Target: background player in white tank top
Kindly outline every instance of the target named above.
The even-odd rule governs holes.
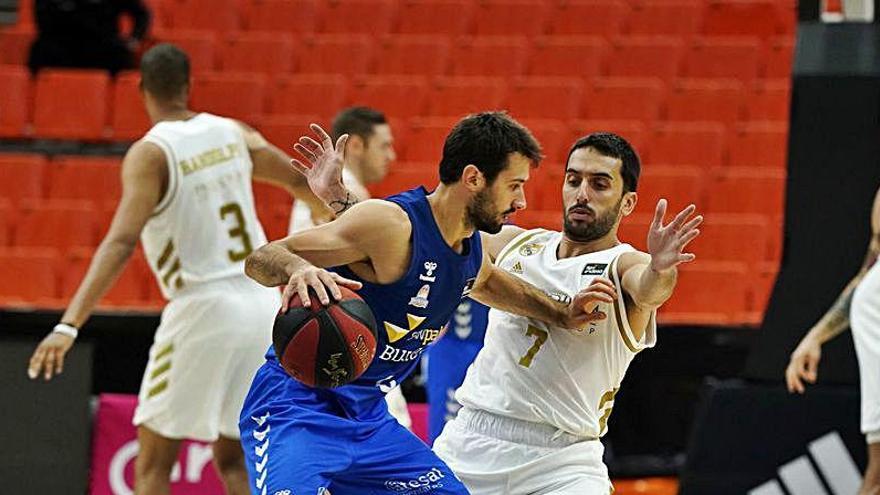
[[[628,142],[613,134],[595,133],[576,142],[569,156],[562,193],[564,206],[564,233],[536,229],[527,232],[513,226],[488,239],[488,251],[499,267],[527,281],[564,302],[585,287],[592,293],[591,307],[605,317],[578,332],[491,309],[484,345],[455,397],[464,406],[434,444],[434,449],[474,494],[537,494],[606,495],[612,488],[602,458],[603,448],[598,439],[606,433],[614,399],[628,366],[635,354],[656,342],[655,310],[671,296],[677,277],[677,265],[695,259],[682,251],[699,233],[697,226],[702,222],[693,205],[680,212],[669,224],[663,225],[667,202],[659,201],[648,235],[648,253],[639,252],[616,238],[620,220],[634,210],[640,163]]]
[[[804,394],[805,388],[804,381],[815,384],[821,353],[821,346],[851,327],[860,373],[861,409],[861,430],[865,434],[868,445],[868,462],[859,495],[875,495],[880,493],[880,265],[876,262],[880,254],[880,190],[874,198],[871,217],[871,238],[863,265],[860,270],[844,289],[833,305],[803,338],[793,353],[785,373],[788,391]]]
[[[121,166],[123,194],[110,227],[96,253],[86,275],[59,324],[38,346],[29,364],[29,376],[49,378],[62,371],[64,356],[73,344],[78,330],[122,271],[140,238],[149,264],[168,303],[162,315],[143,380],[135,420],[140,445],[135,470],[135,494],[169,494],[169,479],[182,438],[213,442],[215,462],[228,493],[243,494],[249,492],[238,435],[238,414],[252,377],[271,339],[271,326],[281,301],[278,291],[262,287],[244,276],[244,257],[267,241],[255,212],[251,186],[252,177],[281,186],[323,208],[323,203],[312,195],[302,175],[288,166],[289,158],[252,129],[233,120],[188,110],[189,64],[187,55],[172,45],[161,44],[144,54],[141,65],[143,99],[154,127],[128,150]]]

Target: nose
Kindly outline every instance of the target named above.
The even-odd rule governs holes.
[[[512,207],[516,210],[522,210],[526,208],[527,204],[525,198],[520,198],[513,201]]]
[[[589,194],[589,188],[586,180],[584,180],[578,188],[577,192],[577,196],[576,198],[578,203],[589,203],[590,199]]]
[[[396,160],[397,157],[395,149],[393,147],[389,148],[388,157],[388,162],[392,162]]]

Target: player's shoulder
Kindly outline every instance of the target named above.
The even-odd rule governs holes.
[[[527,245],[532,245],[536,248],[551,241],[553,237],[561,233],[543,228],[526,229],[514,226],[505,226],[499,234],[494,234],[488,241],[490,243],[486,248],[490,255],[496,262],[507,256],[517,249]],[[484,237],[484,243],[487,242]]]
[[[625,251],[618,256],[616,261],[617,271],[621,275],[631,268],[637,265],[650,263],[652,257],[647,253],[634,249],[631,250]]]
[[[146,138],[142,138],[132,144],[126,153],[124,160],[134,162],[143,162],[157,164],[165,164],[166,160],[166,155],[160,145],[153,141]]]
[[[356,204],[350,210],[339,218],[354,222],[381,235],[394,235],[410,231],[412,227],[408,214],[400,206],[393,202],[382,199],[367,199]]]

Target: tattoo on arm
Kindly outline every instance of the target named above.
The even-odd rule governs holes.
[[[347,191],[344,199],[340,200],[336,200],[330,201],[328,206],[333,210],[336,215],[340,215],[349,209],[360,201],[355,195]]]
[[[854,288],[848,288],[835,302],[829,310],[828,313],[827,325],[835,334],[849,325],[849,318]]]

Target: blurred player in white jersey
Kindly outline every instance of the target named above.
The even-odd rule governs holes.
[[[33,379],[41,375],[47,380],[61,372],[65,355],[98,302],[119,276],[140,239],[150,266],[168,303],[163,311],[142,383],[135,418],[140,448],[135,467],[135,494],[145,495],[169,494],[169,480],[182,438],[213,442],[214,461],[229,494],[249,493],[238,429],[239,411],[252,378],[271,339],[271,328],[280,304],[280,293],[254,283],[244,275],[244,258],[267,240],[255,213],[251,177],[283,187],[321,208],[325,206],[312,195],[304,178],[289,166],[289,157],[263,139],[257,131],[237,121],[188,109],[189,58],[175,46],[161,43],[147,52],[141,62],[141,87],[145,105],[154,127],[128,150],[121,167],[123,193],[111,225],[71,303],[53,331],[37,346],[27,370]]]
[[[803,338],[792,354],[785,373],[788,391],[803,394],[805,390],[804,381],[814,384],[817,378],[822,345],[851,327],[860,373],[861,407],[861,430],[865,434],[868,447],[868,463],[859,495],[880,495],[880,266],[877,262],[880,251],[880,190],[875,196],[871,217],[871,234],[869,246],[861,269],[844,289],[834,304]]]
[[[436,452],[475,495],[501,494],[512,495],[606,495],[612,491],[599,438],[606,433],[614,399],[628,366],[637,353],[656,344],[655,310],[671,296],[677,279],[677,265],[694,260],[694,255],[682,251],[700,232],[696,229],[702,220],[692,204],[665,226],[666,201],[659,201],[648,234],[648,254],[617,240],[618,223],[635,208],[640,164],[636,153],[623,138],[609,133],[596,133],[576,141],[569,154],[563,187],[564,232],[510,227],[486,239],[487,250],[499,267],[535,285],[559,301],[568,301],[583,288],[593,295],[592,310],[605,316],[579,333],[494,309],[490,311],[485,343],[455,397],[463,406],[433,445]]]
[[[348,190],[359,199],[364,200],[369,199],[370,195],[365,185],[380,182],[387,174],[390,163],[396,159],[392,131],[384,114],[374,109],[366,107],[349,107],[337,113],[332,122],[331,138],[335,141],[345,134],[349,136],[345,148],[345,165],[342,171],[342,178]],[[296,201],[292,210],[289,229],[289,235],[328,221],[325,210],[315,212],[307,202]],[[411,421],[405,399],[399,387],[395,387],[385,396],[391,414],[406,428],[411,428]]]

